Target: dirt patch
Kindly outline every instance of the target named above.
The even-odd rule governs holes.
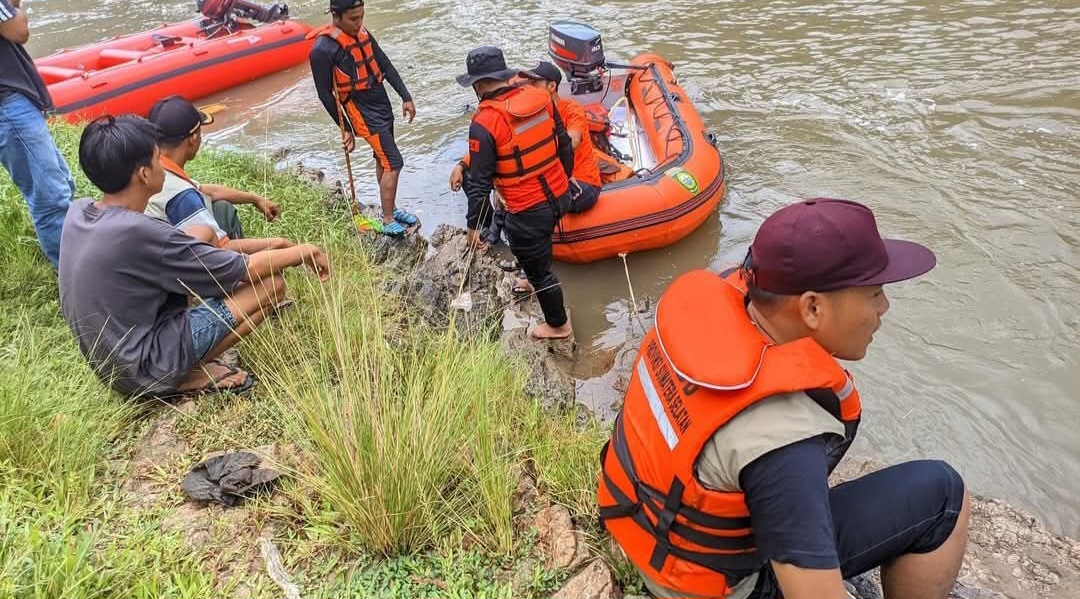
[[[188,448],[187,443],[177,435],[176,424],[178,419],[194,411],[195,405],[194,400],[189,400],[174,407],[166,407],[154,418],[141,439],[137,442],[128,470],[127,478],[122,486],[127,501],[136,508],[146,508],[154,505],[161,496],[171,490],[174,481],[161,478],[174,469],[175,465],[184,455]]]

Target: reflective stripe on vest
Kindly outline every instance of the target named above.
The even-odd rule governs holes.
[[[678,442],[678,436],[662,404],[651,377],[645,365],[644,359],[639,359],[636,368],[639,382],[648,400],[650,409],[659,428],[669,448],[673,450]]]
[[[383,75],[378,65],[373,52],[371,38],[366,29],[361,29],[356,38],[346,34],[339,28],[331,26],[325,26],[319,30],[318,35],[329,37],[335,41],[341,49],[350,55],[356,68],[350,73],[346,73],[336,63],[334,69],[334,79],[339,93],[343,98],[352,92],[366,91],[381,84],[383,80]]]
[[[600,520],[633,563],[653,582],[678,592],[713,597],[727,595],[740,580],[758,571],[764,562],[755,547],[749,511],[742,493],[711,490],[698,481],[695,467],[702,450],[717,431],[746,408],[768,397],[802,391],[845,426],[845,438],[829,448],[830,472],[856,435],[861,409],[858,393],[848,373],[823,349],[809,338],[777,346],[758,331],[745,312],[744,290],[735,279],[722,279],[709,271],[693,271],[674,281],[657,306],[656,326],[648,332],[640,348],[622,409],[616,419],[612,436],[602,452],[598,495]]]

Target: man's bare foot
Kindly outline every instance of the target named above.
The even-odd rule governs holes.
[[[539,324],[532,330],[531,335],[537,339],[564,339],[569,337],[572,333],[572,328],[568,321],[567,323],[559,327],[553,327],[546,323]]]
[[[185,392],[205,390],[227,390],[241,388],[248,384],[250,375],[244,371],[214,362],[209,362],[195,367],[185,381],[178,387],[178,391]]]

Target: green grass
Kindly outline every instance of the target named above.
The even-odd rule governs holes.
[[[251,398],[205,397],[176,422],[176,430],[186,449],[153,473],[164,492],[146,506],[134,507],[123,489],[135,443],[151,422],[173,408],[127,401],[108,391],[90,372],[59,313],[55,274],[39,252],[22,198],[0,170],[0,250],[5,257],[5,274],[0,279],[0,597],[26,598],[155,597],[228,597],[242,584],[252,597],[281,596],[256,562],[247,563],[259,526],[272,525],[272,537],[306,597],[548,597],[567,573],[549,572],[536,565],[528,532],[513,517],[511,499],[521,472],[532,472],[544,492],[570,508],[586,527],[593,522],[597,453],[605,434],[594,422],[579,428],[572,419],[547,415],[523,393],[523,368],[505,356],[494,339],[433,330],[415,316],[406,299],[385,292],[381,267],[371,263],[349,229],[347,208],[328,202],[325,188],[287,173],[275,172],[268,161],[231,153],[206,151],[187,169],[197,179],[247,189],[274,199],[283,207],[280,221],[268,224],[251,208],[240,208],[248,237],[281,236],[323,244],[330,252],[335,277],[322,286],[301,269],[288,275],[294,307],[241,346],[242,362],[260,376],[258,391]],[[280,465],[291,476],[274,498],[248,504],[240,532],[224,521],[237,511],[221,512],[206,539],[194,545],[166,522],[183,501],[178,484],[188,469],[210,451],[267,445],[296,447],[296,462]],[[77,127],[57,126],[53,131],[77,181],[80,196],[97,196],[76,166]]]

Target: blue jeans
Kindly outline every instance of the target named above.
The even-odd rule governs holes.
[[[194,354],[198,360],[202,360],[210,350],[216,346],[234,330],[238,323],[222,298],[204,298],[201,304],[189,310],[188,314]]]
[[[75,185],[67,165],[50,134],[43,114],[32,102],[20,93],[11,93],[0,99],[0,161],[27,202],[39,243],[54,268],[58,267],[60,242],[63,222],[75,190]]]

